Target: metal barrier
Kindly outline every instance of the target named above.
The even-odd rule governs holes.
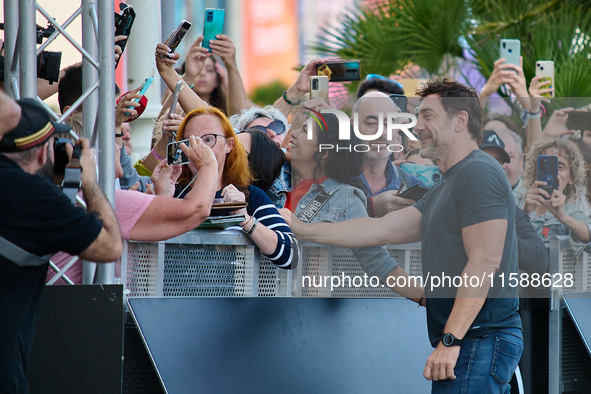
[[[550,238],[550,275],[559,274],[563,276],[567,274],[572,274],[574,278],[574,287],[569,288],[563,287],[557,287],[552,290],[550,303],[549,322],[548,380],[550,393],[561,393],[567,391],[566,386],[589,378],[589,371],[583,371],[577,366],[586,365],[581,358],[581,353],[569,351],[570,346],[565,346],[574,342],[581,342],[577,330],[564,330],[563,325],[568,317],[564,312],[565,308],[563,294],[568,293],[579,293],[591,290],[591,271],[588,254],[584,252],[577,258],[570,246],[568,235]],[[583,353],[583,357],[588,356]]]
[[[302,278],[308,276],[318,277],[336,275],[350,277],[363,277],[365,273],[349,249],[310,244],[303,244],[301,259],[296,270],[284,270],[274,266],[242,232],[229,230],[225,231],[194,230],[180,236],[156,243],[127,242],[122,256],[122,282],[125,286],[126,294],[132,296],[263,296],[328,297],[400,297],[387,287],[347,285],[335,287],[325,286],[302,286]],[[422,275],[420,243],[405,245],[387,246],[388,251],[410,275]]]
[[[251,296],[320,297],[401,297],[387,287],[349,286],[302,286],[302,278],[307,276],[316,277],[340,275],[351,277],[362,277],[364,272],[350,250],[345,248],[336,248],[313,244],[303,244],[301,259],[296,270],[291,271],[280,269],[259,253],[257,248],[248,237],[238,231],[194,230],[175,238],[156,243],[128,242],[124,248],[122,263],[122,281],[129,296],[215,296],[246,297]],[[591,269],[587,253],[582,253],[577,259],[569,245],[568,236],[552,237],[549,243],[550,259],[550,274],[573,274],[575,286],[567,288],[555,288],[547,295],[552,295],[549,324],[549,392],[561,394],[566,379],[577,379],[577,373],[564,373],[565,369],[572,369],[580,362],[563,349],[563,343],[578,339],[569,337],[577,333],[563,333],[563,293],[577,293],[591,290]],[[422,275],[420,243],[404,245],[386,246],[389,252],[410,275]]]

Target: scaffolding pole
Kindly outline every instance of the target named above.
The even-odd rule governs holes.
[[[37,74],[36,41],[36,2],[32,0],[19,0],[19,12],[18,43],[17,50],[19,51],[20,73],[20,97],[36,99],[37,95],[37,82],[36,78]],[[28,65],[25,67],[21,66]]]
[[[15,99],[19,96],[19,92],[13,90],[13,86],[19,86],[19,74],[18,51],[16,48],[16,43],[18,32],[18,23],[15,22],[19,20],[18,0],[4,0],[4,18],[5,22],[4,27],[4,37],[5,41],[4,50],[5,62],[4,77],[5,83],[4,81],[5,92],[10,96]]]
[[[99,71],[100,86],[99,91],[98,143],[99,149],[99,184],[101,188],[113,207],[115,207],[115,114],[115,70],[114,47],[114,5],[112,1],[98,1],[98,8],[98,49],[100,66]],[[115,284],[115,262],[97,265],[94,283],[103,284]]]

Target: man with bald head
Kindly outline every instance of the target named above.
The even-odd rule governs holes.
[[[523,160],[524,158],[522,146],[522,138],[512,130],[504,128],[497,129],[494,129],[505,144],[505,150],[509,156],[510,160],[502,166],[509,180],[509,182],[515,194],[518,189],[518,185],[524,170],[523,165]]]
[[[370,146],[370,151],[362,153],[362,173],[353,179],[352,183],[363,191],[368,199],[368,214],[372,217],[381,217],[388,213],[414,204],[414,200],[398,197],[396,195],[402,183],[409,187],[422,182],[414,176],[406,173],[390,161],[390,154],[402,155],[402,139],[395,129],[392,141],[387,139],[387,114],[401,112],[392,100],[386,94],[379,92],[371,92],[360,98],[355,104],[353,113],[357,115],[357,122],[360,133],[366,135],[375,135],[379,127],[380,114],[383,114],[383,131],[381,137],[371,141],[363,141]],[[399,123],[395,118],[392,123]],[[350,119],[354,123],[354,116]]]

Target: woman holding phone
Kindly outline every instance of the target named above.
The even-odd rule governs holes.
[[[577,256],[585,249],[591,251],[591,219],[584,215],[578,206],[577,201],[585,187],[585,164],[583,158],[578,149],[571,141],[561,138],[555,138],[548,140],[543,140],[532,146],[525,163],[525,170],[522,176],[522,182],[520,206],[530,215],[530,220],[539,236],[545,239],[554,235],[569,235],[571,245],[575,251]],[[558,188],[549,193],[542,188],[547,182],[537,180],[538,176],[537,164],[539,155],[558,156]]]
[[[247,202],[247,207],[229,213],[236,215],[244,215],[246,219],[239,224],[242,229],[271,261],[280,268],[292,269],[297,266],[300,254],[299,244],[288,225],[267,196],[261,189],[251,185],[251,174],[249,169],[246,151],[238,139],[227,117],[217,108],[212,107],[193,110],[187,114],[177,133],[177,142],[187,139],[191,136],[197,137],[214,152],[218,166],[218,173],[216,198],[223,198],[224,202]],[[184,165],[182,173],[179,179],[179,186],[177,195],[180,199],[190,192],[198,173],[192,164]]]

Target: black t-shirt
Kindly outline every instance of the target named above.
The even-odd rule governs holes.
[[[515,204],[510,185],[500,165],[490,156],[480,150],[475,150],[466,157],[444,173],[442,181],[432,187],[424,197],[414,205],[422,214],[421,231],[423,274],[442,278],[443,274],[451,278],[461,275],[468,261],[462,237],[462,229],[478,223],[496,219],[507,219],[507,228],[501,264],[484,305],[465,336],[467,338],[485,335],[498,328],[521,327],[521,322],[517,312],[519,303],[517,289],[506,285],[510,272],[517,272],[517,238],[515,232]],[[435,347],[441,339],[445,325],[453,307],[454,299],[445,297],[455,297],[457,287],[453,285],[445,290],[430,292],[430,283],[426,283],[428,331],[431,343]],[[504,287],[498,278],[503,272],[505,277]],[[488,240],[482,239],[483,244]]]
[[[26,173],[15,163],[0,153],[0,179],[2,183],[2,190],[0,194],[0,206],[2,210],[0,217],[0,236],[31,253],[40,256],[63,251],[73,255],[79,254],[89,247],[98,236],[102,228],[102,221],[74,206],[66,196],[54,185],[48,179]],[[48,265],[23,268],[0,256],[0,392],[28,392],[24,373],[35,335],[41,304],[41,299]]]

